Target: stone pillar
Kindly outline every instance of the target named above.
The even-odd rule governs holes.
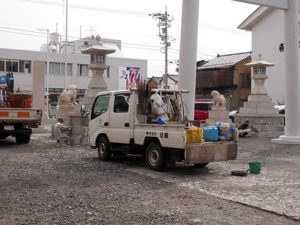
[[[277,139],[273,139],[272,142],[276,143],[287,144],[300,144],[300,96],[298,91],[300,87],[299,67],[298,30],[298,0],[288,0],[289,4],[289,9],[284,11],[285,19],[285,56],[286,72],[285,76],[286,83],[285,106],[286,104],[285,113],[285,134],[281,136]]]
[[[185,109],[186,115],[189,120],[193,120],[194,118],[195,87],[196,79],[196,71],[197,49],[198,27],[199,1],[200,0],[182,0],[182,8],[181,31],[180,49],[179,68],[179,90],[188,90],[188,93],[184,93],[183,97],[185,105]]]
[[[43,113],[42,116],[42,121],[43,123],[47,121],[48,121],[47,111],[47,107],[45,103],[45,73],[46,69],[45,62],[43,61],[33,61],[32,72],[32,108],[41,108]]]

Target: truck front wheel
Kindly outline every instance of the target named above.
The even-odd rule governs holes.
[[[100,137],[98,144],[98,151],[99,159],[104,160],[102,161],[107,161],[111,160],[111,153],[110,146],[109,142],[106,137]]]
[[[161,170],[165,169],[166,165],[166,153],[161,147],[159,144],[154,142],[155,143],[151,143],[147,146],[146,153],[146,160],[150,168],[157,171],[161,171]]]
[[[206,167],[209,163],[200,163],[198,164],[194,164],[194,166],[198,168],[202,168]]]
[[[26,144],[30,142],[30,135],[17,135],[15,136],[17,144]]]

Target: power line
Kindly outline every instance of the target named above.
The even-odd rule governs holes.
[[[137,11],[123,10],[113,9],[107,8],[103,8],[92,6],[81,5],[73,4],[69,4],[69,7],[72,8],[82,9],[87,10],[98,11],[102,11],[112,13],[118,13],[123,14],[136,15],[146,17],[147,15],[147,13],[142,13]],[[62,3],[49,1],[37,0],[24,0],[22,1],[33,3],[42,4],[47,5],[58,6],[60,7],[65,5]]]
[[[22,35],[35,37],[44,38],[44,33],[42,32],[31,30],[22,29],[18,28],[13,28],[4,26],[0,26],[0,32],[2,32],[16,34]],[[160,51],[160,46],[142,44],[130,43],[126,42],[122,42],[122,46],[125,48],[144,49],[154,51]],[[202,53],[197,55],[198,58],[206,57],[215,57],[215,53],[214,55],[205,53]],[[177,54],[179,53],[179,49],[177,49],[169,48],[171,54]],[[69,38],[79,39],[79,37],[76,37],[72,36]],[[212,51],[216,51],[214,50],[212,49]]]

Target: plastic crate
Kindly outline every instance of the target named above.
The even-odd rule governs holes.
[[[200,143],[202,142],[203,130],[202,128],[197,128],[199,129],[186,129],[186,143]]]

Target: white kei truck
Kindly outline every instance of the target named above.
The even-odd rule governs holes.
[[[191,143],[187,142],[187,133],[185,125],[188,122],[173,121],[166,124],[159,124],[153,123],[154,119],[141,122],[138,116],[138,93],[135,89],[131,91],[112,91],[102,92],[97,95],[95,99],[90,113],[89,132],[89,136],[91,148],[97,148],[100,159],[106,161],[111,160],[114,154],[138,154],[145,155],[146,161],[148,165],[151,169],[159,171],[165,169],[168,163],[180,162],[186,165],[192,164],[201,167],[205,167],[209,162],[232,160],[236,159],[237,153],[237,137],[235,136],[232,140],[228,141],[207,142],[203,141],[196,143]],[[161,95],[168,95],[177,100],[177,104],[183,103],[181,92],[172,90],[155,90]],[[184,118],[184,111],[182,106],[182,118]],[[191,123],[198,121],[187,121]]]
[[[17,144],[26,144],[30,142],[30,138],[32,133],[32,128],[38,127],[41,123],[42,113],[41,109],[29,108],[0,108],[0,139],[3,139],[9,136],[15,137]]]

